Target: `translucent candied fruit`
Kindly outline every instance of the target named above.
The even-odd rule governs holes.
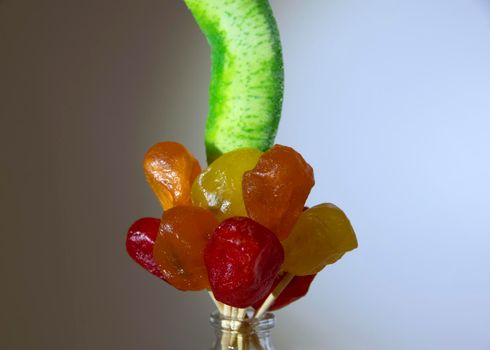
[[[330,203],[326,203],[318,205],[306,210],[302,213],[288,238],[282,242],[285,252],[285,260],[283,269],[291,274],[301,276],[315,274],[322,270],[326,265],[335,263],[338,260],[347,252],[357,248],[357,239],[349,220],[342,210]]]
[[[131,258],[146,270],[161,279],[165,279],[160,270],[153,257],[154,242],[158,233],[160,223],[160,219],[154,218],[146,217],[138,220],[132,224],[127,233],[126,246],[127,251]]]
[[[166,280],[177,289],[196,291],[209,288],[208,276],[204,262],[204,250],[212,234],[218,223],[213,214],[209,211],[203,208],[188,206],[179,206],[170,209],[164,213],[161,221],[159,233],[156,240],[153,252],[154,258]]]
[[[249,217],[268,228],[276,234],[280,240],[286,239],[297,219],[303,210],[305,202],[314,184],[314,177],[312,168],[299,153],[289,147],[276,145],[261,156],[256,166],[251,170],[245,173],[243,177],[243,194],[246,209]]]
[[[243,148],[225,154],[217,159],[197,177],[192,186],[192,201],[194,205],[209,209],[216,215],[218,221],[222,221],[228,218],[236,216],[246,216],[246,211],[243,199],[242,188],[242,180],[244,172],[253,169],[262,153],[259,150],[251,148]]]
[[[306,295],[312,282],[316,275],[297,276],[294,276],[293,278],[283,291],[280,293],[269,308],[269,311],[274,311],[282,308],[298,300]],[[273,285],[267,295],[273,292],[273,291],[286,274],[278,275]],[[261,307],[266,298],[263,299],[253,305],[253,307],[257,310]]]
[[[247,217],[235,217],[226,220],[217,227],[205,251],[205,261],[208,271],[211,288],[217,300],[229,305],[242,308],[250,306],[264,297],[271,287],[283,262],[284,256],[283,249],[278,239],[271,231]]]
[[[201,170],[199,163],[195,157],[188,151],[186,147],[178,143],[172,142],[161,142],[151,147],[145,155],[143,165],[146,178],[150,186],[160,202],[163,209],[166,210],[179,205],[191,205],[191,186],[193,181],[199,174]]]

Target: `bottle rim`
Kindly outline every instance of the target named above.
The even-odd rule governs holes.
[[[210,318],[210,322],[213,327],[217,330],[226,331],[236,331],[243,332],[247,330],[251,333],[258,333],[267,331],[273,328],[275,324],[275,318],[274,314],[269,312],[264,314],[260,319],[252,318],[253,314],[252,310],[247,311],[248,318],[241,320],[231,318],[223,316],[217,309],[211,313]]]

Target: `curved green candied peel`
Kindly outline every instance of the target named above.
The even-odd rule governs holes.
[[[280,40],[276,23],[267,0],[184,0],[202,30],[206,36],[211,48],[212,64],[208,118],[206,125],[205,142],[208,161],[210,163],[222,154],[239,148],[252,147],[265,151],[273,145],[280,117],[282,105],[284,75]]]

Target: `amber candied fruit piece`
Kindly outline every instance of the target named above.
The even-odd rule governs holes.
[[[243,193],[246,209],[249,217],[268,228],[276,234],[280,240],[285,239],[303,210],[305,202],[314,184],[313,170],[298,152],[289,147],[276,145],[261,156],[256,166],[251,170],[245,173],[243,179]]]
[[[145,155],[143,165],[146,178],[150,186],[160,202],[163,209],[166,210],[175,206],[191,204],[191,187],[194,180],[199,174],[201,170],[198,160],[189,152],[185,146],[175,142],[161,142],[151,147]]]
[[[166,280],[177,289],[186,290],[198,291],[209,287],[207,272],[205,267],[203,254],[206,246],[211,235],[218,224],[213,214],[209,211],[203,208],[188,206],[178,206],[165,211],[162,217],[159,232],[155,244],[153,252],[154,258]]]

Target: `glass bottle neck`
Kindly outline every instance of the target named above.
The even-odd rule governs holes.
[[[274,314],[269,313],[265,314],[260,320],[253,319],[251,312],[242,320],[224,317],[217,310],[210,315],[210,322],[214,329],[216,336],[215,343],[211,349],[216,350],[274,350],[271,340],[271,331],[275,324]]]

